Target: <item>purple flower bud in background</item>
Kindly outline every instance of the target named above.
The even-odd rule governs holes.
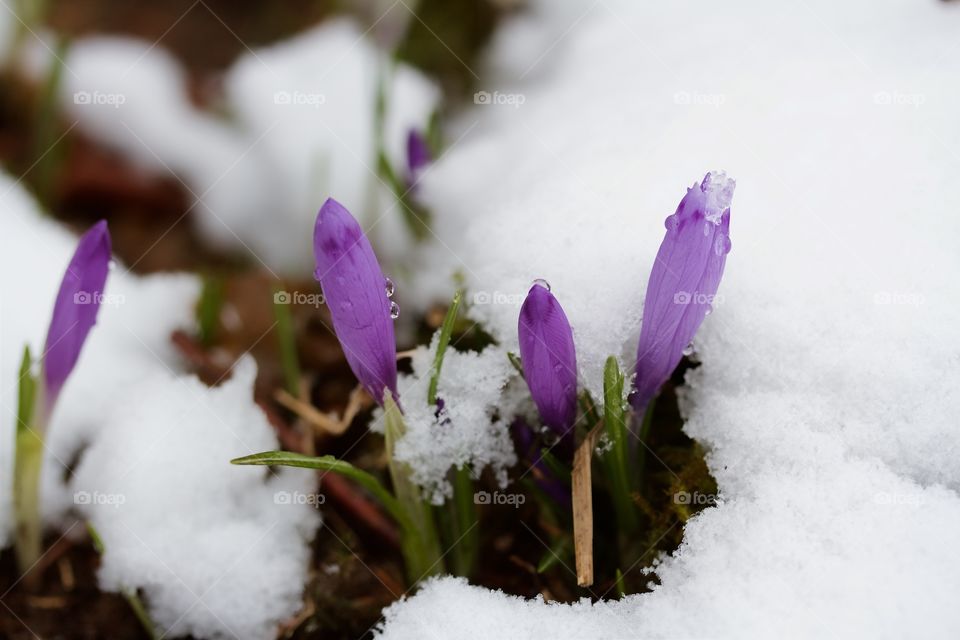
[[[432,155],[424,137],[417,129],[411,128],[408,132],[406,149],[407,153],[407,183],[409,188],[413,189],[418,181],[422,171],[432,161]]]
[[[76,364],[85,341],[96,321],[108,272],[111,253],[111,240],[106,221],[101,220],[82,236],[64,275],[56,298],[42,358],[43,379],[45,386],[45,403],[48,411],[52,409],[65,382]]]
[[[637,355],[635,393],[630,400],[637,409],[645,407],[676,368],[704,318],[711,310],[731,245],[729,237],[730,207],[736,182],[721,172],[711,172],[699,183],[690,188],[675,212],[665,220],[666,232],[648,281]]]
[[[577,403],[577,377],[576,358],[572,330],[563,310],[545,282],[537,281],[530,289],[520,311],[518,326],[519,345],[524,375],[532,397],[545,424],[562,436],[570,430],[575,420]]]
[[[314,232],[314,242],[316,265],[315,276],[320,282],[326,304],[331,314],[334,330],[352,370],[365,389],[382,405],[384,389],[389,389],[397,400],[397,378],[396,349],[393,320],[399,310],[390,298],[393,286],[384,276],[369,241],[358,223],[345,207],[332,198],[328,198],[319,211]]]

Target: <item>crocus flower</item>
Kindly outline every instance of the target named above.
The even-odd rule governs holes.
[[[319,211],[314,232],[314,244],[316,264],[315,276],[320,282],[324,297],[332,318],[333,327],[350,367],[362,385],[382,405],[385,388],[397,399],[396,349],[393,322],[397,307],[389,298],[388,291],[392,294],[392,283],[388,284],[367,237],[354,217],[342,205],[332,198],[328,198]]]
[[[702,181],[689,188],[674,214],[665,219],[666,232],[651,272],[647,288],[637,355],[635,390],[631,400],[636,408],[643,409],[673,372],[704,318],[710,312],[731,245],[729,237],[730,207],[736,182],[721,172],[707,174]]]
[[[52,408],[66,380],[75,366],[85,341],[96,320],[101,301],[108,272],[111,253],[111,241],[106,221],[99,221],[82,236],[64,275],[55,302],[50,325],[48,331],[42,361],[43,379],[45,387],[45,403],[48,411]]]
[[[430,151],[425,139],[417,129],[411,128],[408,132],[406,149],[407,155],[407,182],[409,188],[413,189],[417,182],[423,169],[429,164],[432,159]]]
[[[563,310],[545,282],[537,281],[530,289],[520,311],[518,326],[519,345],[525,378],[532,397],[545,424],[563,437],[569,432],[575,421],[577,402],[576,396],[577,390],[576,357],[571,327]]]

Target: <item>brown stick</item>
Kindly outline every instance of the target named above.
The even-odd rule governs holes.
[[[602,422],[592,429],[578,447],[574,455],[572,474],[572,502],[576,569],[578,585],[584,587],[592,585],[594,578],[593,555],[593,525],[591,460],[596,441],[602,427]]]

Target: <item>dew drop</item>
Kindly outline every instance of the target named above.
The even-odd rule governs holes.
[[[689,343],[682,351],[683,356],[689,356],[693,354],[694,352],[694,347],[693,343]]]
[[[712,305],[710,305],[708,304],[705,308],[704,312],[705,316],[711,314],[713,309],[712,310]]]
[[[673,214],[664,219],[664,225],[668,231],[672,231],[677,229],[679,225],[679,220],[677,214]]]
[[[342,301],[339,306],[342,311],[346,312],[351,310],[353,306],[351,302],[347,301]]]
[[[730,252],[731,246],[731,242],[728,236],[724,235],[718,235],[716,239],[714,248],[716,256],[721,256],[726,254]]]
[[[388,277],[385,280],[385,290],[387,298],[392,298],[395,292],[395,285],[393,281]]]
[[[561,373],[563,369],[563,367],[560,363],[556,363],[553,368],[556,374],[557,373]]]
[[[542,278],[538,278],[533,281],[532,285],[536,286],[540,286],[544,288],[548,291],[551,291],[551,287],[548,281]]]
[[[390,317],[395,320],[399,317],[400,313],[400,309],[399,305],[395,302],[391,300],[390,311]]]
[[[316,267],[314,271],[313,274],[315,280],[320,281],[322,274],[320,267]]]

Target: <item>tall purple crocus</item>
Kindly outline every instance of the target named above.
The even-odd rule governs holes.
[[[82,236],[64,275],[55,302],[50,325],[48,330],[42,361],[43,379],[45,387],[45,406],[48,411],[52,409],[65,382],[76,364],[85,341],[96,321],[108,272],[111,253],[111,240],[106,221],[101,220]]]
[[[710,313],[731,245],[729,237],[730,207],[736,182],[721,172],[711,172],[687,191],[676,212],[665,220],[666,232],[652,269],[647,288],[637,355],[635,392],[631,400],[636,409],[644,409],[675,369],[706,315]]]
[[[407,156],[407,180],[408,188],[414,189],[423,169],[432,161],[432,155],[425,139],[421,133],[415,128],[411,128],[408,132],[406,148]]]
[[[350,212],[333,198],[328,198],[319,211],[314,232],[316,267],[315,276],[320,282],[324,297],[332,318],[334,330],[352,370],[365,389],[382,405],[384,389],[389,389],[396,400],[397,396],[396,348],[393,321],[396,307],[387,294],[392,294],[392,283],[388,284],[366,235]]]
[[[520,311],[518,326],[519,345],[525,378],[532,397],[545,424],[562,437],[569,432],[575,421],[577,401],[577,374],[575,349],[571,327],[563,310],[545,282],[537,281],[530,289]]]

